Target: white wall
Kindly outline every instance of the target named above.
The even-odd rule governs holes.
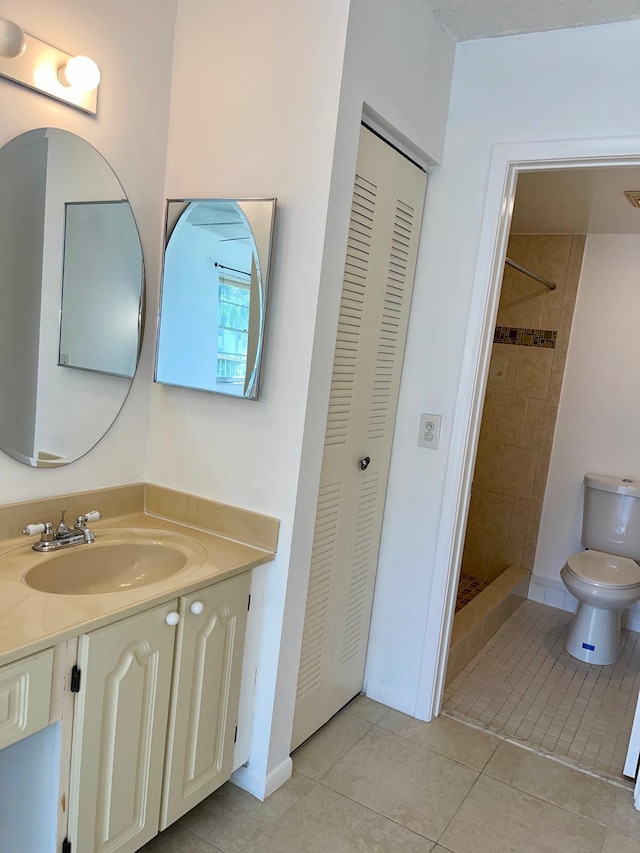
[[[166,188],[167,198],[218,198],[277,197],[278,208],[260,399],[255,402],[156,385],[153,389],[147,470],[147,480],[276,516],[281,522],[278,559],[255,573],[256,583],[266,585],[263,631],[260,641],[258,700],[250,771],[263,780],[266,772],[276,771],[288,758],[288,742],[270,750],[289,569],[289,560],[314,324],[318,293],[349,0],[307,3],[285,0],[272,5],[253,0],[240,4],[213,4],[205,0],[180,0],[177,26]]]
[[[584,472],[592,472],[640,479],[640,443],[637,436],[640,419],[640,398],[638,394],[638,366],[640,362],[640,336],[637,329],[637,319],[640,315],[640,235],[590,235],[587,239],[548,477],[533,578],[559,579],[561,569],[569,555],[582,549],[581,538]]]
[[[317,309],[313,350],[291,554],[290,605],[286,645],[283,653],[285,674],[280,695],[279,731],[274,731],[274,744],[285,744],[290,737],[300,649],[309,568],[330,385],[360,125],[363,113],[423,164],[437,163],[442,155],[455,48],[454,44],[422,0],[408,0],[390,5],[386,0],[352,0],[351,4],[336,137],[327,228],[322,265],[321,294]],[[405,616],[397,613],[397,621],[378,625],[370,634],[370,652],[378,643],[384,647],[396,631],[401,631]],[[387,593],[377,585],[376,600]],[[421,275],[419,257],[416,286]]]
[[[370,654],[367,668],[369,692],[411,713],[427,714],[434,681],[458,494],[471,408],[470,386],[479,355],[478,330],[489,281],[479,280],[475,296],[478,314],[469,315],[492,155],[495,144],[595,138],[592,152],[607,151],[607,140],[616,136],[640,136],[640,113],[630,107],[637,101],[636,82],[640,75],[640,22],[630,23],[467,42],[458,45],[444,155],[441,168],[433,170],[428,191],[417,287],[414,294],[388,492]],[[422,411],[443,414],[441,444],[438,452],[417,448],[418,415]],[[396,629],[382,639],[383,626],[390,624]]]
[[[349,0],[302,4],[289,0],[268,7],[255,1],[220,9],[203,0],[183,0],[179,5],[166,191],[169,198],[277,196],[278,208],[261,395],[256,403],[156,386],[153,392],[147,479],[277,516],[282,521],[277,561],[256,574],[265,591],[254,736],[245,784],[254,786],[267,774],[267,788],[287,772],[289,748],[315,508],[359,128],[364,103],[383,116],[423,157],[435,160],[441,154],[454,47],[422,0],[404,0],[392,8],[382,0],[352,0],[345,73],[342,79]],[[211,33],[215,33],[216,52],[210,52]]]
[[[70,0],[61,6],[42,0],[4,0],[1,15],[17,21],[25,31],[71,53],[87,53],[96,60],[102,71],[97,117],[92,117],[2,79],[0,83],[0,146],[16,135],[34,128],[48,126],[59,127],[80,134],[101,153],[113,168],[129,196],[141,232],[151,299],[147,317],[156,315],[163,208],[163,192],[173,39],[176,0],[155,0],[152,14],[147,6],[119,0],[101,4]],[[153,355],[153,333],[146,335],[141,367],[121,416],[104,440],[86,457],[67,467],[56,469],[32,469],[0,454],[0,503],[137,481],[143,479]]]
[[[363,110],[423,164],[436,163],[442,159],[455,47],[422,0],[410,0],[401,4],[390,4],[382,0],[353,0],[351,7],[332,184],[331,212],[323,261],[323,298],[318,307],[313,365],[308,403],[303,462],[304,476],[300,482],[292,563],[308,565],[314,521],[334,347],[361,114]],[[397,649],[403,647],[405,636],[420,644],[425,603],[418,588],[416,601],[406,610],[393,608],[394,587],[403,570],[392,557],[389,573],[378,571],[365,681],[366,693],[404,708],[408,707],[400,691],[383,689],[405,665],[403,654],[398,656]],[[411,313],[419,312],[420,294],[425,285],[425,253],[420,250]],[[384,526],[397,498],[389,490]],[[427,187],[425,222],[429,217],[432,191]],[[396,434],[408,430],[400,415],[396,424]],[[407,427],[417,441],[418,421]],[[411,513],[410,503],[402,501],[401,513]],[[391,459],[392,475],[396,465],[396,449]],[[390,645],[396,650],[390,658],[385,654]],[[406,647],[411,653],[411,642],[407,639]],[[415,652],[419,663],[421,648]]]

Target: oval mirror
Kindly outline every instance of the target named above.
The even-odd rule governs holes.
[[[0,149],[0,418],[0,448],[15,459],[38,468],[64,465],[84,455],[104,436],[119,413],[130,388],[140,352],[144,293],[143,259],[137,228],[123,189],[109,165],[94,148],[78,136],[60,129],[42,128],[18,136]]]
[[[210,200],[170,200],[167,205],[167,233],[159,324],[155,379],[158,383],[257,400],[264,335],[269,268],[276,200]]]

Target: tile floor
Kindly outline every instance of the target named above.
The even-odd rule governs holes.
[[[490,584],[490,581],[480,578],[468,573],[461,573],[458,586],[456,598],[455,613],[459,612],[463,607],[471,601]]]
[[[229,783],[142,849],[147,853],[428,853],[637,853],[640,849],[640,813],[634,810],[630,791],[611,782],[603,781],[443,715],[428,725],[360,696],[294,754],[294,776],[263,804]]]
[[[610,666],[593,666],[578,661],[564,651],[564,634],[572,614],[527,600],[511,617],[466,667],[445,689],[444,712],[525,744],[606,776],[621,778],[640,686],[640,634],[625,630],[625,643],[619,662]]]

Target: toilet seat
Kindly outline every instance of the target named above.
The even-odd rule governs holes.
[[[591,550],[586,550],[573,554],[568,558],[566,569],[578,579],[598,587],[617,589],[627,589],[640,585],[640,565],[629,558]]]

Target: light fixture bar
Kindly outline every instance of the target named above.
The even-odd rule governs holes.
[[[90,91],[85,91],[78,87],[64,85],[58,75],[59,69],[64,68],[74,57],[47,44],[36,38],[25,33],[26,48],[22,55],[9,59],[0,56],[0,75],[24,86],[77,108],[94,116],[97,112],[97,86]]]

